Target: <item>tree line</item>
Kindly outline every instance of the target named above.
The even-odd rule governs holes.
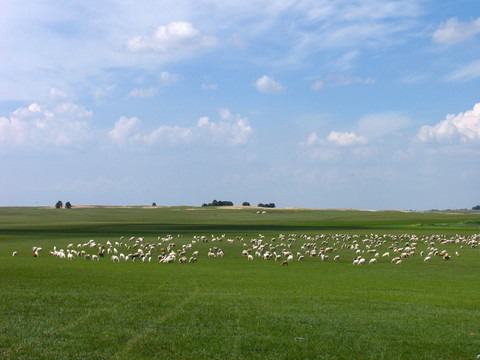
[[[220,201],[214,200],[211,202],[202,204],[202,207],[213,206],[232,206],[234,205],[232,201]],[[266,204],[260,203],[256,206],[260,207],[273,208],[275,208],[275,203],[268,203]],[[249,202],[244,202],[243,201],[242,206],[251,206]]]

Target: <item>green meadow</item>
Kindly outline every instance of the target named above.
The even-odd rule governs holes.
[[[257,208],[139,207],[60,208],[0,208],[0,359],[466,359],[476,359],[480,351],[480,249],[480,215],[473,213],[279,209],[268,209],[266,214],[257,214]],[[275,259],[267,260],[255,254],[261,246],[273,253],[291,252],[294,258],[284,267]],[[173,242],[178,256],[171,264],[159,263],[158,258]],[[113,262],[110,257],[137,253],[151,251],[151,263],[146,257]],[[71,260],[48,254],[60,250],[80,252]],[[85,259],[83,251],[91,257],[97,255],[102,246],[113,251],[94,261]],[[183,246],[187,260],[198,250],[197,262],[179,263]],[[396,266],[391,260],[409,249],[414,252]],[[328,247],[327,260],[310,254],[314,248],[318,252]],[[352,265],[358,255],[367,259],[364,265]],[[448,252],[450,259],[445,261],[435,250]],[[210,250],[217,255],[221,248],[225,256],[207,257]],[[42,247],[37,257],[33,257],[33,247]],[[247,249],[253,260],[241,253]],[[431,261],[423,261],[430,251]],[[375,257],[376,263],[368,264]]]

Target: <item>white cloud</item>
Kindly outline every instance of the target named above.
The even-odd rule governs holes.
[[[148,36],[136,36],[126,41],[127,49],[133,52],[144,51],[154,51],[163,53],[172,51],[193,50],[216,45],[217,41],[215,37],[202,35],[199,30],[194,28],[190,22],[172,22],[164,26],[159,26],[155,32]]]
[[[183,127],[175,126],[171,126],[161,125],[161,126],[152,131],[151,133],[143,137],[145,143],[150,144],[160,143],[161,144],[166,143],[171,144],[188,143],[192,141],[194,134],[192,128]]]
[[[316,81],[311,85],[311,89],[317,91],[315,90],[319,90],[323,88],[324,88],[325,85],[324,84],[322,80],[318,80]]]
[[[318,136],[316,132],[312,132],[308,137],[306,143],[305,141],[305,145],[310,146],[316,144],[318,141]]]
[[[218,88],[218,84],[210,84],[202,83],[202,90],[217,90]]]
[[[409,126],[410,124],[410,119],[406,116],[402,114],[394,112],[388,112],[384,113],[370,114],[363,117],[359,120],[358,127],[358,133],[371,139],[377,138]]]
[[[129,94],[128,93],[127,98],[149,98],[154,97],[158,92],[158,90],[159,89],[151,87],[153,88],[142,89],[138,89],[138,88],[131,90]]]
[[[421,127],[417,135],[421,142],[427,142],[450,143],[455,143],[459,142],[464,144],[480,142],[480,103],[477,103],[473,108],[473,109],[456,115],[448,114],[444,120],[434,126],[425,125]]]
[[[367,143],[368,143],[368,141],[365,137],[356,135],[355,133],[348,133],[332,131],[332,132],[328,135],[327,140],[332,143],[341,146],[346,146],[363,145]]]
[[[122,116],[115,124],[113,129],[109,133],[108,135],[111,140],[118,143],[121,143],[137,141],[140,137],[139,131],[140,123],[141,123],[139,119],[135,117],[129,118]]]
[[[166,71],[164,71],[159,75],[160,81],[161,79],[162,84],[167,85],[171,85],[179,81],[180,79],[179,75],[175,74],[172,74]]]
[[[55,101],[50,105],[41,105],[37,103],[33,103],[27,107],[20,108],[12,112],[11,117],[0,117],[0,144],[10,146],[19,146],[27,148],[50,147],[48,146],[63,147],[77,145],[90,140],[91,136],[89,121],[92,116],[92,112],[85,109],[84,107],[71,102],[59,102]],[[59,90],[52,89],[52,100],[56,100],[69,97]]]
[[[220,121],[216,123],[209,121],[208,117],[201,118],[197,124],[197,129],[207,129],[208,133],[207,137],[211,137],[214,141],[221,142],[225,142],[230,145],[239,145],[247,143],[253,133],[253,130],[246,118],[242,118],[239,114],[235,115],[230,113],[229,109],[220,109]]]
[[[447,76],[447,80],[452,81],[469,81],[480,77],[480,61],[476,61],[455,71],[449,75]]]
[[[370,78],[362,78],[357,76],[349,75],[334,74],[330,74],[323,80],[318,80],[314,82],[311,86],[311,90],[319,90],[326,87],[332,87],[345,86],[349,85],[362,83],[367,84],[372,84],[376,82]]]
[[[164,144],[172,145],[197,143],[216,145],[225,145],[234,146],[246,144],[251,138],[254,132],[247,119],[240,116],[231,114],[228,109],[220,109],[220,120],[217,122],[212,121],[206,116],[200,118],[195,125],[190,127],[178,126],[161,125],[149,132],[143,134],[140,130],[140,120],[137,118],[131,118],[121,117],[109,133],[109,138],[113,141],[119,143],[144,141],[147,145]]]
[[[285,90],[285,86],[281,84],[282,83],[276,81],[272,78],[266,75],[265,75],[260,78],[256,80],[254,85],[257,89],[258,91],[266,93],[283,93]]]
[[[433,34],[433,39],[435,42],[444,44],[451,45],[466,41],[472,38],[477,35],[480,31],[480,17],[470,23],[466,22],[462,22],[455,18],[449,18],[446,22],[441,24],[438,28]]]

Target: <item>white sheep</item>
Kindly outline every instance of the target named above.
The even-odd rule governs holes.
[[[18,255],[18,253],[19,252],[15,251],[12,253],[12,257],[14,257]]]
[[[369,264],[372,264],[377,263],[377,259],[376,258],[372,258],[369,262]]]
[[[250,253],[249,255],[248,253],[247,258],[249,261],[253,261],[254,259],[252,255]]]

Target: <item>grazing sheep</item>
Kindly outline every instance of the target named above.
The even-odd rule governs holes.
[[[15,251],[12,253],[12,257],[14,257],[18,255],[18,253],[19,252]]]
[[[250,254],[248,254],[247,258],[249,261],[253,261],[254,259],[252,255]]]
[[[281,266],[285,266],[284,265],[288,266],[288,260],[284,260],[283,262],[282,260]]]
[[[340,259],[340,255],[336,255],[334,258],[334,261],[338,261]]]
[[[369,264],[377,263],[377,259],[376,258],[372,258],[369,262]]]
[[[117,262],[118,264],[119,260],[118,256],[114,255],[112,256],[111,257],[111,261],[113,262]]]
[[[430,256],[426,256],[424,259],[424,262],[427,262],[431,260],[431,257]]]

